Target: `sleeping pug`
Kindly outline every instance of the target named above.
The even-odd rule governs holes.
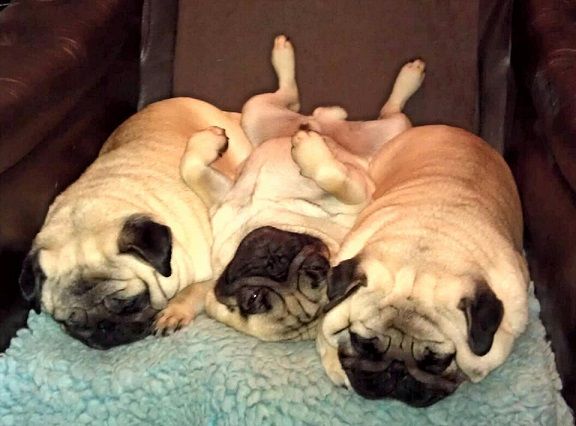
[[[277,92],[258,95],[247,101],[242,112],[242,126],[255,148],[246,162],[237,180],[211,219],[214,237],[212,260],[216,282],[213,290],[207,293],[206,310],[210,316],[242,332],[270,341],[314,338],[321,308],[326,302],[326,277],[332,256],[339,251],[341,242],[370,198],[374,189],[367,172],[369,160],[384,142],[410,127],[410,122],[401,111],[409,97],[419,88],[424,76],[424,63],[418,60],[405,65],[398,75],[390,97],[382,109],[379,120],[363,122],[347,122],[345,110],[337,107],[317,108],[311,116],[300,115],[293,46],[285,37],[280,35],[275,41],[272,53],[272,64],[277,74],[279,86]],[[191,322],[197,313],[194,296],[185,290],[171,301],[160,317],[157,326],[158,330],[169,333]]]
[[[376,186],[373,202],[364,209],[342,246],[328,279],[328,304],[318,332],[317,345],[325,370],[334,383],[350,387],[365,398],[395,398],[414,406],[428,406],[449,395],[465,380],[480,381],[492,370],[502,364],[527,323],[527,287],[529,278],[522,252],[522,219],[520,203],[513,178],[504,160],[483,140],[463,130],[445,126],[423,126],[407,130],[385,145],[372,162],[370,174]]]
[[[201,300],[208,287],[201,283],[212,278],[210,255],[212,240],[208,209],[223,196],[227,188],[222,182],[234,177],[238,166],[249,154],[251,146],[241,128],[238,115],[224,112],[207,103],[195,99],[176,98],[155,103],[130,118],[113,133],[104,145],[98,157],[82,176],[54,201],[25,261],[20,279],[23,296],[34,304],[36,311],[43,309],[61,323],[67,332],[90,346],[103,349],[140,339],[150,333],[156,315],[173,295],[186,286]],[[179,168],[183,154],[186,161],[187,186],[181,178]]]

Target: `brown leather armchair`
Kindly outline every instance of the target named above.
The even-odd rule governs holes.
[[[366,118],[375,116],[401,63],[418,56],[427,61],[427,81],[406,109],[414,123],[450,123],[477,132],[501,151],[506,151],[516,171],[525,204],[531,263],[543,311],[568,394],[574,391],[575,294],[574,240],[576,224],[570,155],[576,155],[570,144],[573,89],[563,68],[569,61],[569,45],[560,44],[565,50],[550,56],[548,40],[560,40],[555,30],[562,24],[569,35],[575,7],[562,0],[529,0],[516,3],[513,56],[520,85],[518,107],[514,115],[510,49],[512,0],[365,0],[297,0],[272,2],[265,0],[143,0],[115,0],[38,1],[22,0],[0,12],[0,265],[5,272],[1,293],[14,295],[20,260],[38,229],[51,200],[93,159],[108,132],[137,107],[171,96],[193,96],[209,100],[226,109],[238,110],[249,95],[275,87],[268,56],[273,36],[282,31],[292,38],[297,48],[297,72],[305,113],[320,104],[339,104],[348,109],[352,118]],[[13,300],[0,303],[0,329],[8,330],[1,309],[16,306]],[[514,122],[514,138],[509,137]],[[572,15],[562,16],[563,8]]]

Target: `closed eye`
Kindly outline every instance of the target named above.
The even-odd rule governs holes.
[[[436,375],[440,375],[447,369],[454,359],[455,353],[446,355],[442,355],[436,354],[430,351],[426,351],[424,358],[415,362],[418,368],[428,373]]]

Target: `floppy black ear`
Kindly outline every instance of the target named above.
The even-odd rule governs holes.
[[[120,253],[133,255],[148,263],[165,278],[171,276],[171,267],[172,237],[170,227],[155,222],[148,217],[143,215],[134,215],[127,219],[120,233],[118,240],[118,247]]]
[[[327,277],[327,294],[329,302],[324,308],[324,312],[327,312],[343,301],[354,293],[362,286],[366,285],[366,276],[358,271],[358,266],[359,262],[357,258],[352,258],[342,262],[330,270]]]
[[[19,285],[23,296],[26,301],[30,303],[35,312],[39,314],[41,307],[41,294],[43,285],[46,279],[46,276],[39,263],[39,251],[35,250],[30,252],[26,257],[22,265],[22,268],[19,279]]]
[[[502,320],[504,311],[502,302],[496,296],[485,281],[481,281],[476,284],[476,290],[473,298],[463,298],[460,302],[458,307],[464,312],[468,327],[468,343],[473,353],[479,356],[483,356],[489,352],[492,346],[494,336]]]

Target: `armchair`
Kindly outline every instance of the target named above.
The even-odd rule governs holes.
[[[18,295],[17,280],[20,264],[53,198],[77,177],[96,155],[107,135],[131,113],[151,102],[173,96],[194,96],[210,101],[225,109],[238,110],[248,96],[274,87],[274,76],[266,55],[274,35],[282,31],[293,39],[298,50],[297,70],[305,113],[320,104],[341,104],[354,119],[374,117],[400,65],[418,55],[428,63],[426,83],[405,111],[415,123],[447,123],[473,130],[506,155],[514,170],[524,204],[528,254],[544,320],[564,383],[564,397],[576,406],[576,266],[576,213],[574,193],[576,186],[574,104],[573,88],[576,6],[562,0],[528,0],[515,3],[512,15],[512,0],[445,0],[441,2],[414,0],[300,0],[277,2],[262,0],[98,0],[54,1],[18,0],[0,12],[0,267],[4,273],[0,288],[0,350],[6,347],[15,329],[24,324],[27,308]]]

